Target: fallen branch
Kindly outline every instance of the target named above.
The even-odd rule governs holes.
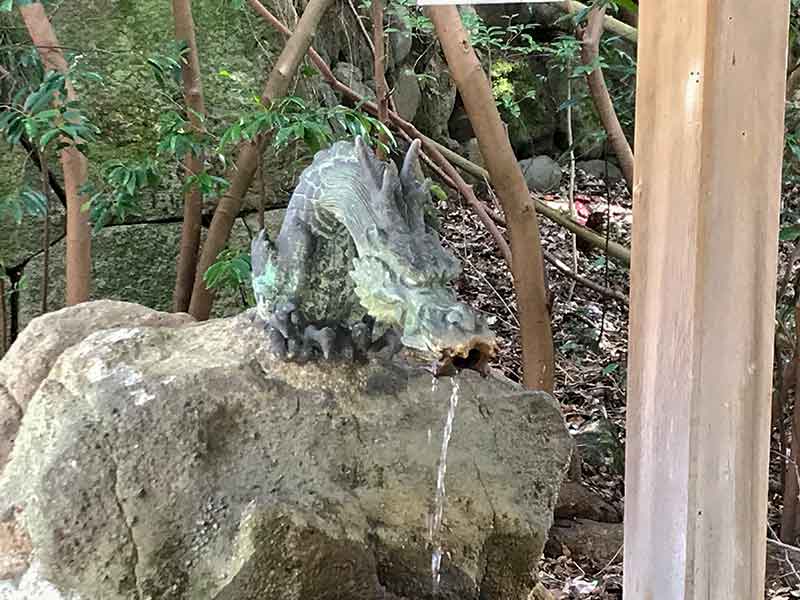
[[[610,16],[605,15],[603,21],[603,28],[607,31],[615,34],[635,44],[638,44],[638,29]],[[566,0],[559,5],[569,14],[576,14],[582,11],[588,10],[588,7],[583,3],[573,0]]]
[[[537,212],[554,222],[570,231],[593,246],[602,249],[606,248],[606,241],[604,237],[578,223],[562,212],[550,207],[539,199],[535,198]],[[425,136],[421,136],[423,143],[427,143],[437,148],[451,163],[474,177],[484,181],[489,185],[491,182],[489,173],[485,169]],[[609,256],[628,268],[630,264],[630,250],[624,246],[615,242],[609,242],[608,247]],[[505,218],[495,213],[492,217],[499,217],[501,225],[506,226]],[[394,117],[391,112],[390,118]]]
[[[627,307],[629,303],[628,297],[624,294],[618,291],[603,286],[573,271],[570,267],[547,250],[543,249],[543,253],[545,260],[557,268],[564,275],[572,279],[577,283],[603,296],[617,301]]]
[[[581,225],[573,220],[566,214],[556,209],[552,208],[540,200],[536,198],[536,207],[538,212],[572,232],[588,242],[595,247],[606,250],[606,241],[605,237]],[[607,254],[612,258],[621,263],[626,267],[630,267],[630,250],[624,246],[615,242],[608,242],[607,249]]]

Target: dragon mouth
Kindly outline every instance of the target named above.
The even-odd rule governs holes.
[[[496,353],[496,345],[494,341],[481,338],[474,338],[461,345],[442,349],[439,358],[432,363],[431,370],[436,377],[447,376],[452,376],[463,370],[473,370],[485,377],[489,372],[489,363]]]

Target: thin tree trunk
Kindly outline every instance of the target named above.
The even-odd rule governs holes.
[[[7,320],[5,279],[6,276],[4,268],[0,275],[0,358],[5,355],[8,348],[8,338],[6,322]]]
[[[50,235],[49,228],[50,223],[48,170],[46,164],[46,158],[43,150],[37,150],[37,153],[41,167],[41,180],[42,192],[45,202],[45,206],[43,232],[43,271],[41,295],[41,310],[42,314],[47,313],[48,309],[49,266]]]
[[[785,478],[780,536],[782,541],[793,545],[800,534],[800,475],[800,402],[798,398],[799,394],[795,391],[795,401],[792,415],[791,432],[790,457],[787,462],[787,468]],[[795,350],[792,360],[795,382],[800,381],[800,325],[798,327]],[[800,298],[795,303],[795,314],[796,322],[800,323]],[[796,385],[795,390],[799,389]]]
[[[88,214],[81,210],[84,199],[79,192],[86,182],[87,174],[87,161],[85,156],[71,143],[61,151],[61,159],[67,203],[66,218],[67,235],[66,240],[66,305],[72,305],[89,300],[91,281],[91,233]],[[66,74],[68,67],[56,35],[43,6],[39,1],[19,6],[19,11],[28,30],[32,41],[37,48],[45,69]],[[67,79],[66,86],[68,100],[78,100],[72,84]]]
[[[385,76],[385,48],[383,18],[384,13],[383,6],[383,0],[372,0],[373,37],[374,53],[374,69],[375,87],[378,110],[378,118],[385,127],[388,123],[388,88]],[[381,161],[386,159],[384,148],[387,141],[385,133],[381,132],[378,139],[377,156]]]
[[[602,70],[599,66],[587,74],[587,83],[594,103],[608,137],[609,142],[619,162],[629,190],[632,192],[634,165],[634,158],[633,153],[616,114],[605,80]],[[598,58],[606,8],[595,8],[591,9],[588,18],[588,24],[581,34],[582,44],[581,54],[583,64],[589,66]]]
[[[567,96],[568,106],[566,111],[568,144],[569,148],[569,165],[570,163],[568,198],[570,218],[576,220],[577,215],[574,200],[576,169],[573,128],[572,109],[572,80],[568,72],[567,83]],[[572,263],[573,271],[578,275],[577,235],[572,232],[571,239]],[[570,301],[573,296],[575,288],[575,280],[573,280],[566,300]],[[571,71],[571,60],[567,68]]]
[[[258,166],[258,158],[263,149],[265,136],[258,136],[254,142],[243,144],[230,179],[231,185],[220,201],[211,223],[201,256],[192,294],[189,312],[198,320],[204,320],[209,317],[215,293],[207,288],[202,276],[214,262],[226,244],[244,196],[251,184]],[[265,105],[284,97],[299,66],[310,46],[313,36],[322,17],[334,0],[310,0],[299,21],[296,30],[289,39],[274,66],[262,94],[262,101]]]
[[[428,9],[453,77],[460,93],[493,182],[507,218],[513,258],[512,268],[518,305],[523,356],[524,383],[529,388],[549,391],[553,390],[554,360],[553,343],[544,276],[544,265],[535,206],[512,148],[498,110],[487,78],[469,41],[469,37],[461,22],[457,8],[453,6],[435,6]]]
[[[265,218],[266,196],[266,187],[263,160],[263,154],[259,154],[258,159],[259,191],[259,202],[257,215],[259,230],[260,231],[265,229]]]
[[[203,200],[200,188],[193,186],[185,192],[184,203],[184,215],[173,299],[173,307],[176,312],[188,311],[196,275],[201,233],[202,205]],[[183,89],[187,115],[193,131],[199,133],[204,129],[203,119],[205,115],[205,109],[198,52],[192,11],[191,0],[173,0],[172,4],[175,26],[175,39],[187,43],[188,52],[183,61],[182,68]],[[188,153],[184,159],[186,176],[195,175],[203,170],[203,157]]]
[[[9,305],[9,334],[8,343],[9,347],[13,345],[18,336],[20,324],[19,319],[20,312],[19,299],[19,287],[23,274],[23,270],[17,270],[5,271],[9,278],[9,289],[8,293]]]

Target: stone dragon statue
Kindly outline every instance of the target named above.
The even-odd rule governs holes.
[[[338,142],[318,153],[303,173],[291,198],[282,227],[274,245],[262,230],[252,242],[252,282],[259,317],[265,322],[272,351],[287,359],[303,362],[321,354],[325,358],[361,359],[374,352],[392,355],[404,347],[430,363],[436,373],[443,374],[458,368],[473,368],[485,373],[497,344],[483,317],[457,299],[448,284],[461,273],[460,262],[441,245],[438,234],[424,222],[424,207],[431,202],[429,181],[422,179],[418,161],[420,140],[412,142],[399,173],[394,163],[379,161],[360,137],[353,142]]]

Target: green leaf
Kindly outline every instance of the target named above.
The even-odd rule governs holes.
[[[39,143],[40,148],[46,148],[49,143],[57,136],[61,133],[57,128],[45,132],[41,137]]]
[[[614,4],[618,7],[622,8],[631,12],[634,14],[638,14],[638,7],[633,0],[612,0]]]
[[[431,184],[429,188],[432,196],[438,200],[443,201],[447,199],[447,194],[442,187],[437,184]]]
[[[46,121],[55,118],[61,114],[60,110],[56,109],[47,109],[49,110],[44,110],[36,113],[35,115],[38,120],[42,121]]]
[[[0,0],[0,12],[10,12],[13,8],[13,0]]]
[[[784,241],[794,241],[800,238],[800,224],[793,225],[781,228],[779,234],[779,240]]]
[[[619,369],[619,363],[614,362],[609,364],[602,370],[602,375],[607,376],[615,372]]]

